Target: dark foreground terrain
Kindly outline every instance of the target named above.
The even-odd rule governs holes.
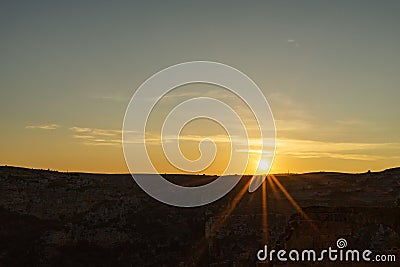
[[[321,263],[295,263],[269,262],[268,266],[400,266],[400,168],[373,173],[349,174],[320,172],[307,174],[277,175],[268,177],[265,187],[249,195],[246,187],[250,177],[243,177],[239,184],[228,195],[216,202],[200,208],[176,208],[158,202],[141,191],[129,175],[110,175],[75,173],[66,173],[10,167],[0,167],[0,266],[254,266],[267,264],[257,260],[256,253],[267,244],[270,248],[323,249],[330,246],[336,247],[337,238],[346,238],[348,248],[369,249],[375,253],[395,255],[397,262],[375,263],[342,263],[325,261]],[[211,176],[166,175],[168,180],[185,185],[208,182],[216,178]]]

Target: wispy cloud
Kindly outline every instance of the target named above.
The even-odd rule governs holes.
[[[267,98],[271,106],[272,110],[274,110],[274,118],[277,120],[303,120],[308,121],[315,120],[315,114],[310,109],[310,108],[304,105],[291,96],[287,94],[278,91],[267,94]]]
[[[73,135],[73,138],[80,139],[86,139],[84,140],[91,139],[95,139],[95,137],[90,135]]]
[[[147,144],[161,144],[162,141],[166,143],[173,142],[177,140],[182,141],[187,141],[200,142],[206,139],[211,140],[216,143],[229,143],[230,141],[229,137],[222,135],[203,136],[197,135],[179,135],[181,136],[167,135],[163,136],[162,140],[160,134],[152,133],[147,133],[144,140],[141,134],[136,134],[132,132],[132,135],[128,135],[126,141],[127,143],[134,144],[146,143]]]
[[[72,131],[80,133],[91,132],[92,130],[93,129],[89,128],[75,127],[71,127],[70,130],[72,130]]]
[[[373,143],[351,142],[334,142],[285,138],[278,138],[276,141],[276,154],[290,157],[307,159],[318,158],[333,158],[351,160],[358,160],[369,161],[393,158],[393,153],[380,153],[389,150],[393,152],[400,150],[400,143]],[[192,135],[171,136],[167,135],[163,140],[165,142],[172,142],[177,140],[186,141],[200,142],[206,138],[218,144],[224,143],[227,144],[233,141],[243,148],[235,151],[242,153],[246,152],[252,154],[271,153],[268,151],[264,151],[261,144],[264,143],[264,149],[273,147],[270,139],[265,139],[261,142],[259,138],[252,138],[244,139],[237,136],[215,135],[210,136]],[[81,142],[85,145],[96,146],[121,146],[121,138],[122,130],[79,127],[76,126],[69,129],[74,132],[73,137]],[[131,132],[125,141],[132,144],[138,144],[145,143],[149,145],[160,145],[162,140],[159,134],[150,132],[146,134],[145,141],[140,133]]]
[[[396,143],[367,143],[345,142],[332,142],[308,140],[284,139],[278,139],[278,145],[283,152],[290,151],[303,151],[301,152],[310,151],[318,151],[322,152],[331,151],[348,151],[372,149],[396,148],[400,148],[400,144]]]
[[[28,125],[24,127],[27,129],[35,129],[50,130],[54,130],[60,127],[60,125],[56,124],[46,124],[42,125]]]
[[[383,159],[388,158],[386,157],[381,156],[377,155],[359,154],[334,153],[313,152],[293,152],[291,153],[286,153],[286,155],[289,155],[298,158],[308,159],[317,158],[333,158],[351,160],[356,160],[371,161]]]
[[[257,138],[246,138],[238,136],[229,136],[220,134],[207,136],[188,134],[176,136],[177,135],[166,135],[161,139],[161,134],[151,133],[146,133],[145,142],[148,144],[160,144],[162,140],[165,143],[178,141],[200,142],[206,139],[210,140],[215,143],[220,144],[231,144],[229,143],[234,142],[238,145],[242,146],[261,147],[263,143],[266,145],[271,144],[272,139],[264,138],[265,139]],[[144,141],[141,135],[133,133],[132,135],[128,135],[126,141],[129,143],[143,143]]]
[[[276,154],[280,156],[286,156],[305,159],[320,158],[331,158],[351,160],[357,160],[370,161],[388,159],[400,159],[400,156],[392,156],[396,153],[389,154],[380,152],[385,151],[400,151],[400,143],[355,143],[353,142],[341,143],[295,139],[276,139]],[[253,142],[256,148],[250,149],[240,149],[236,151],[238,152],[256,154],[270,154],[271,152],[267,150],[263,150]],[[253,139],[249,139],[250,143]]]
[[[299,42],[298,44],[294,39],[288,39],[287,41],[288,43],[292,43],[293,44],[297,47],[299,46]]]
[[[117,139],[108,139],[110,140],[102,139],[95,139],[85,142],[83,142],[84,145],[93,146],[115,146],[119,147],[121,144],[121,140]]]
[[[81,127],[73,126],[75,127],[68,128],[75,133],[72,137],[79,140],[83,142],[84,145],[101,146],[121,146],[121,135],[122,131],[113,129],[103,129],[93,128]]]
[[[343,126],[347,126],[345,127],[352,126],[361,126],[366,124],[366,122],[358,119],[344,119],[342,120],[336,120],[336,124]]]
[[[326,157],[343,159],[362,160],[373,160],[384,159],[388,157],[380,154],[378,150],[400,150],[400,143],[366,143],[344,142],[329,142],[309,140],[283,139],[277,139],[277,153],[280,155],[285,155],[300,158],[324,158]]]
[[[275,123],[277,131],[280,132],[285,132],[289,131],[294,132],[302,131],[312,129],[312,122],[304,120],[298,119],[291,119],[293,120],[287,119],[285,120],[275,119]]]

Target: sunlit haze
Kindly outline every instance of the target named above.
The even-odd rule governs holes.
[[[0,4],[0,88],[1,135],[0,165],[11,165],[65,171],[80,171],[102,173],[128,173],[122,152],[121,133],[125,110],[133,94],[143,81],[164,68],[182,62],[197,60],[208,60],[228,64],[247,74],[260,87],[269,103],[276,122],[276,152],[271,173],[324,171],[361,172],[369,170],[380,170],[400,165],[400,126],[399,122],[400,46],[399,17],[400,1],[387,1],[383,4],[378,1],[266,1],[263,5],[237,1],[198,3],[177,2],[159,3],[112,3],[107,1],[85,2],[66,1],[62,3],[50,1],[44,3],[7,1]],[[177,88],[159,102],[150,118],[146,133],[149,139],[146,143],[150,155],[160,173],[181,172],[169,164],[162,152],[159,130],[165,117],[174,105],[192,97],[208,95],[224,101],[234,107],[246,121],[250,146],[247,172],[268,170],[270,162],[258,161],[261,144],[254,141],[259,137],[250,110],[238,99],[221,88],[208,85],[193,85]],[[200,119],[191,122],[182,129],[180,140],[182,153],[192,161],[199,157],[198,143],[205,138],[214,139],[218,154],[212,165],[202,172],[219,175],[228,162],[230,153],[240,153],[245,151],[230,151],[229,137],[223,128],[213,121]]]

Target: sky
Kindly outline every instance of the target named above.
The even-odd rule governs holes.
[[[295,172],[326,171],[361,172],[400,166],[400,87],[400,1],[245,1],[202,1],[194,4],[184,1],[144,1],[140,3],[124,1],[1,1],[0,8],[0,121],[2,126],[0,137],[0,165],[12,165],[55,170],[116,173],[127,172],[121,145],[121,131],[125,110],[135,90],[151,75],[171,65],[194,60],[208,60],[227,64],[247,74],[261,89],[269,103],[276,122],[277,148],[271,172]],[[189,126],[183,133],[190,145],[183,145],[184,154],[195,159],[198,152],[192,144],[198,142],[198,136],[209,136],[210,132],[200,132],[199,128],[208,128],[215,137],[226,134],[217,126],[207,127],[207,122],[199,122],[201,126]],[[161,158],[156,149],[154,153],[160,172],[175,172]],[[226,160],[223,152],[216,165],[204,172],[217,173]],[[202,90],[190,88],[186,92],[198,92]],[[175,92],[175,100],[181,99],[179,92]]]

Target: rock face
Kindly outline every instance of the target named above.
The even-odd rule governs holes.
[[[294,214],[289,221],[285,232],[279,239],[277,243],[283,248],[287,250],[294,249],[307,249],[312,248],[320,251],[330,246],[336,248],[336,241],[341,238],[347,240],[347,249],[356,249],[362,251],[367,249],[379,254],[393,254],[399,260],[400,252],[400,209],[396,207],[384,207],[380,208],[374,207],[309,207],[304,209],[310,220],[305,220],[301,214]],[[398,262],[387,262],[382,266],[398,266]],[[330,263],[329,261],[325,261],[324,266],[338,266],[337,262]],[[360,263],[352,263],[351,266],[365,266],[365,262]]]
[[[399,197],[400,187],[400,169],[394,169],[382,172],[359,174],[319,173],[273,176],[286,191],[281,190],[276,182],[268,178],[265,195],[261,189],[251,194],[241,192],[251,177],[244,177],[232,191],[219,201],[200,208],[177,208],[162,204],[146,195],[134,182],[129,175],[113,175],[66,173],[9,167],[0,167],[0,266],[255,266],[262,263],[257,262],[256,253],[266,243],[273,247],[296,248],[310,247],[321,248],[335,244],[337,238],[346,238],[350,246],[356,248],[366,248],[398,255],[400,226],[400,208],[395,207],[395,199]],[[211,176],[167,175],[166,179],[179,184],[204,184],[216,178]],[[281,263],[272,262],[268,265],[285,266]],[[298,206],[287,199],[289,194]]]

